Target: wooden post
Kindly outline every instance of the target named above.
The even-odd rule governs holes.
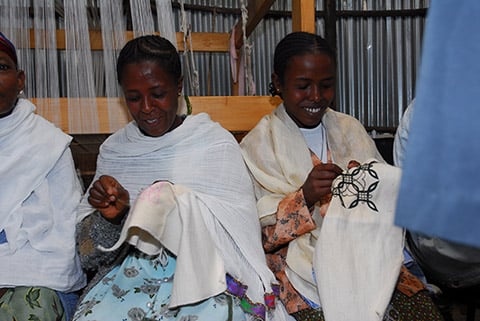
[[[292,31],[303,31],[312,33],[316,33],[315,22],[315,0],[292,0]]]
[[[324,0],[324,6],[326,14],[325,15],[325,38],[333,49],[336,50],[337,46],[336,19],[337,21],[336,12],[336,0]]]

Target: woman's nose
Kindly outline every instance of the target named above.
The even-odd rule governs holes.
[[[320,86],[312,86],[312,92],[311,90],[310,100],[315,102],[319,102],[321,100],[322,94],[322,90],[318,87]]]
[[[146,113],[149,113],[152,109],[151,101],[147,98],[149,97],[145,97],[143,100],[142,106],[140,107],[142,107],[142,111]]]

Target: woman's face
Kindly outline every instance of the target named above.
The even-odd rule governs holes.
[[[178,95],[181,91],[182,85],[182,80],[177,82],[156,63],[151,61],[146,61],[138,63],[127,64],[123,70],[121,84],[129,111],[143,133],[149,136],[156,137],[161,136],[177,126],[179,121],[176,116],[178,104]]]
[[[336,76],[335,63],[327,54],[321,53],[307,53],[301,55],[293,56],[288,62],[283,81],[275,74],[272,75],[272,79],[275,86],[280,91],[286,111],[299,127],[304,128],[311,128],[315,127],[320,123],[326,108],[331,105],[335,96],[335,88]]]
[[[4,52],[0,50],[0,118],[10,114],[14,107],[19,93],[24,87],[25,77],[24,72],[17,69],[13,60]]]

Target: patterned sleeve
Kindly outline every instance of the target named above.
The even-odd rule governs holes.
[[[102,251],[97,247],[100,245],[106,248],[113,246],[119,238],[122,227],[122,224],[118,225],[113,224],[104,219],[98,212],[94,212],[77,224],[77,234],[76,232],[77,246],[82,267],[82,268],[88,271],[93,271],[98,270],[101,266],[111,264],[117,257],[121,249],[111,252],[106,252]]]
[[[298,237],[315,229],[316,225],[308,208],[305,201],[302,188],[296,192],[288,194],[279,204],[276,216],[276,224],[265,226],[262,230],[263,245],[266,253],[271,253]]]

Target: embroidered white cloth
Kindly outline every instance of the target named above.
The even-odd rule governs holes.
[[[146,251],[154,253],[160,245],[158,240],[175,240],[167,244],[173,251],[177,250],[177,272],[183,276],[174,279],[175,292],[171,302],[172,307],[195,302],[222,292],[226,289],[224,271],[248,286],[247,295],[255,303],[264,303],[264,293],[272,292],[271,284],[277,282],[267,266],[261,244],[261,235],[252,187],[252,183],[242,158],[239,147],[233,136],[217,123],[213,122],[206,113],[186,117],[182,125],[160,137],[145,137],[133,122],[107,139],[100,149],[95,179],[104,174],[113,175],[129,192],[132,205],[141,191],[156,181],[168,181],[174,184],[167,203],[174,207],[170,212],[166,209],[155,216],[161,221],[151,221],[149,226],[136,222],[144,220],[135,216],[142,211],[134,210],[125,227],[129,232],[129,238]],[[202,249],[211,251],[204,259],[200,259],[189,267],[189,259],[181,257],[183,249],[197,250],[196,243],[203,234],[206,239],[201,241],[209,248]],[[148,241],[139,236],[131,237],[139,230],[128,225],[141,225],[143,230],[156,235]],[[93,211],[85,197],[81,205],[82,217]],[[206,282],[196,290],[190,285],[203,278]],[[284,316],[275,310],[272,319],[283,320]],[[180,219],[187,219],[194,225],[180,224]],[[190,253],[194,259],[202,252]],[[165,234],[180,231],[180,235]]]
[[[367,321],[382,320],[394,290],[403,261],[404,234],[402,229],[394,225],[394,215],[401,173],[399,168],[372,160],[346,171],[336,179],[332,185],[333,195],[316,244],[314,256],[314,269],[325,320],[346,321],[366,320]]]
[[[75,254],[75,211],[82,194],[81,186],[77,178],[69,146],[71,138],[46,120],[34,113],[35,106],[26,99],[19,99],[13,112],[0,120],[0,231],[5,231],[7,242],[0,245],[0,287],[5,287],[22,285],[43,286],[62,291],[78,290],[85,285],[85,279]]]
[[[242,152],[248,167],[259,186],[256,192],[258,210],[263,225],[269,225],[274,224],[278,203],[288,194],[296,191],[302,186],[313,166],[309,150],[302,134],[297,126],[286,112],[282,103],[270,114],[262,118],[255,128],[250,131],[241,142]],[[327,145],[332,154],[333,162],[345,169],[349,161],[353,159],[362,162],[372,158],[384,161],[373,141],[366,132],[363,126],[354,117],[328,109],[322,119],[327,135]]]
[[[257,207],[262,225],[273,225],[276,221],[275,215],[279,202],[288,194],[296,191],[301,188],[313,166],[309,149],[301,132],[298,127],[286,112],[282,103],[269,115],[262,118],[255,128],[251,130],[241,142],[242,152],[247,165],[255,180]],[[349,161],[353,159],[363,162],[371,158],[383,160],[374,143],[358,120],[348,115],[328,109],[322,119],[327,135],[327,146],[331,153],[333,162],[345,169]],[[315,303],[320,304],[314,278],[312,274],[313,254],[315,245],[322,222],[316,207],[314,215],[318,230],[305,234],[290,242],[287,257],[287,268],[286,273],[294,287],[303,295]]]

